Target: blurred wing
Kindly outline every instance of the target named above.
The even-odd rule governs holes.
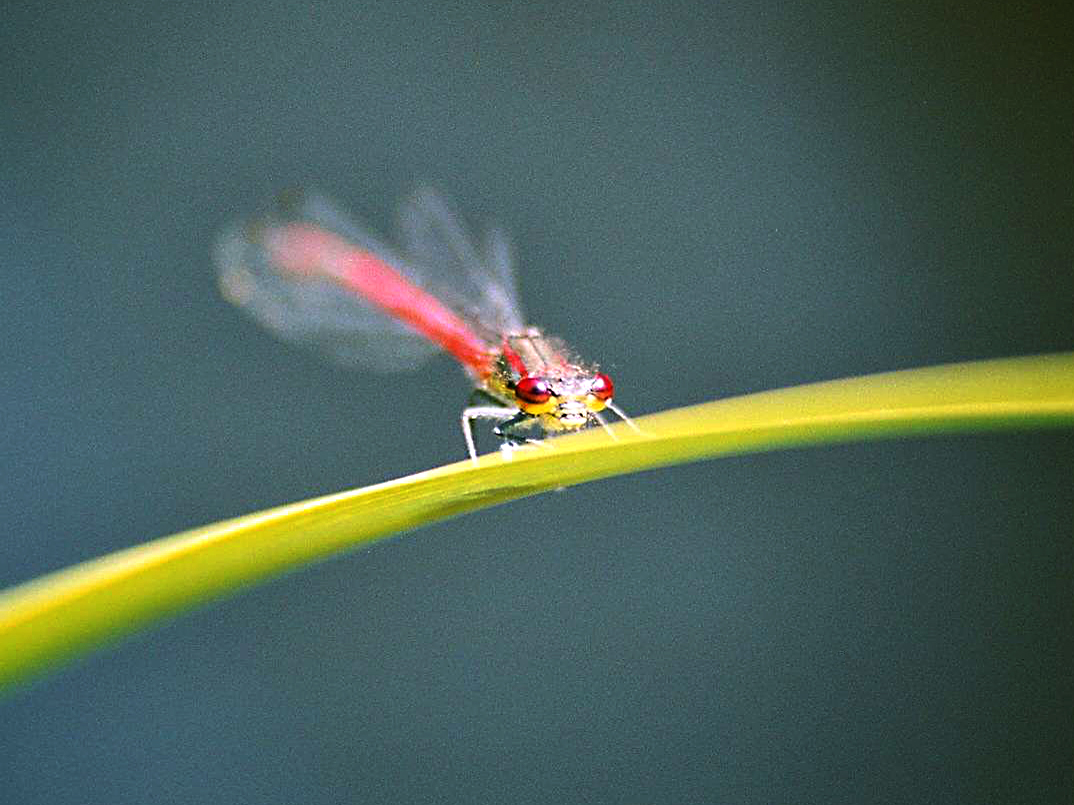
[[[474,244],[461,221],[448,203],[431,189],[422,188],[402,204],[399,215],[402,244],[408,261],[420,271],[426,289],[438,296],[493,337],[523,330],[524,326],[519,305],[511,252],[506,236],[499,230],[492,230],[483,244]]]
[[[438,346],[406,325],[364,301],[361,296],[329,278],[297,274],[278,265],[265,241],[274,230],[293,224],[307,224],[339,236],[360,250],[369,252],[417,284],[424,284],[406,263],[353,222],[325,197],[315,193],[285,194],[262,218],[228,227],[216,245],[215,255],[221,288],[225,296],[282,339],[316,349],[340,364],[364,366],[382,371],[410,370],[441,350]]]

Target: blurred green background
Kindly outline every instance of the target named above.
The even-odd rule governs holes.
[[[614,375],[621,405],[634,414],[766,388],[890,369],[1074,348],[1074,90],[1066,10],[965,9],[937,4],[675,3],[194,3],[18,4],[0,27],[0,342],[0,473],[0,587],[160,535],[275,504],[378,481],[463,457],[457,418],[469,386],[447,358],[406,376],[344,372],[272,339],[218,297],[209,249],[220,226],[286,185],[319,186],[379,231],[391,231],[395,203],[419,181],[437,184],[477,223],[493,220],[514,234],[523,298],[533,322],[563,336]],[[1063,432],[918,440],[747,457],[617,479],[462,518],[282,579],[143,635],[0,703],[0,803],[672,802],[1069,802],[1074,780],[1071,434]]]

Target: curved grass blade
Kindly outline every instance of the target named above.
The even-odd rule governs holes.
[[[637,419],[642,436],[619,424],[615,442],[599,429],[557,438],[548,450],[519,451],[511,462],[494,454],[360,489],[288,505],[160,539],[56,572],[0,593],[0,691],[162,619],[307,564],[442,519],[544,491],[625,473],[726,455],[916,434],[1074,425],[1074,353],[1060,355],[979,362],[888,373],[765,392],[670,411]]]

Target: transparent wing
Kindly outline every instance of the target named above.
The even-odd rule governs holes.
[[[223,232],[214,252],[223,294],[284,340],[314,348],[338,363],[391,371],[412,369],[439,351],[439,347],[406,325],[367,303],[361,297],[330,278],[294,274],[277,264],[265,240],[277,229],[292,224],[308,224],[339,236],[360,249],[371,253],[414,282],[424,286],[424,278],[415,275],[413,268],[349,219],[327,197],[314,193],[291,193],[283,196],[259,219],[234,225]]]
[[[493,229],[482,244],[476,244],[469,236],[460,218],[446,201],[431,189],[422,187],[401,205],[399,217],[401,240],[408,262],[419,269],[425,287],[489,333],[497,335],[522,331],[524,327],[519,305],[510,246],[503,232]]]

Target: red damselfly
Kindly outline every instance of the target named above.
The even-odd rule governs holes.
[[[503,233],[492,229],[481,242],[475,242],[447,203],[431,190],[420,190],[400,207],[400,248],[391,248],[355,224],[324,196],[307,192],[283,194],[263,215],[228,227],[217,245],[216,259],[225,296],[283,339],[312,346],[339,362],[389,371],[415,368],[433,354],[445,350],[459,362],[476,386],[461,419],[469,456],[476,458],[473,423],[481,418],[497,422],[494,431],[507,450],[522,444],[543,444],[537,437],[598,424],[614,436],[600,413],[607,409],[635,427],[613,401],[613,380],[594,364],[581,361],[561,342],[524,323],[520,310],[510,249]]]

